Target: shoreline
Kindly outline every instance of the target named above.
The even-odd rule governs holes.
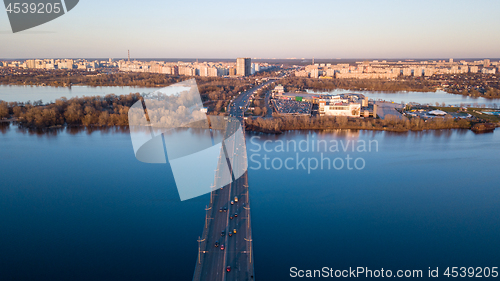
[[[245,131],[249,132],[267,134],[272,134],[277,135],[292,131],[317,131],[326,132],[340,130],[344,130],[367,131],[373,131],[388,132],[396,133],[419,132],[429,131],[452,130],[468,130],[472,131],[471,128],[443,128],[421,129],[416,130],[414,129],[396,129],[386,128],[382,129],[374,128],[364,128],[348,127],[343,128],[308,128],[292,129],[288,129],[280,131],[261,130],[251,129]],[[496,127],[500,127],[498,124]],[[482,133],[480,132],[474,132],[477,133]]]
[[[340,130],[369,131],[391,132],[396,133],[418,132],[448,130],[469,130],[475,133],[483,133],[481,132],[475,132],[471,130],[472,126],[468,128],[454,127],[432,128],[420,129],[404,129],[384,127],[385,128],[361,128],[353,126],[345,126],[347,127],[335,128],[323,128],[319,127],[303,128],[288,128],[281,130],[270,130],[259,128],[246,128],[245,131],[248,132],[260,134],[279,135],[286,132],[297,131],[315,131],[326,132]],[[96,126],[92,125],[91,126],[77,125],[60,125],[40,128],[34,127],[23,126],[19,123],[15,123],[19,121],[11,120],[0,120],[0,124],[16,125],[21,129],[31,130],[40,132],[53,130],[56,129],[106,129],[115,128],[128,129],[129,125]],[[494,124],[496,128],[500,127],[500,124]],[[183,127],[187,129],[191,127]]]

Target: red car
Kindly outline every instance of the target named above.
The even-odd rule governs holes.
[[[220,249],[223,250],[225,249],[225,246],[223,245],[221,245]]]
[[[231,271],[231,267],[229,266],[228,265],[226,269],[228,273],[229,272]]]

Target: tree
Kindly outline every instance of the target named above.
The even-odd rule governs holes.
[[[83,113],[81,105],[79,103],[73,102],[67,108],[65,113],[64,114],[66,121],[69,124],[80,124],[83,116]]]
[[[262,112],[260,107],[256,107],[254,110],[254,115],[261,115]]]
[[[0,102],[0,119],[9,117],[9,108],[5,102]]]
[[[106,111],[105,111],[101,113],[99,117],[98,124],[101,126],[106,126],[108,125],[110,120],[110,116],[108,112]]]
[[[18,118],[22,116],[24,112],[23,109],[23,107],[19,106],[15,106],[13,109],[13,111],[14,117]]]
[[[215,108],[215,112],[220,112],[223,106],[223,101],[219,100],[220,101],[217,101]]]

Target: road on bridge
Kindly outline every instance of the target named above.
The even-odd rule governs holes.
[[[236,179],[230,184],[211,192],[211,200],[206,212],[205,228],[203,234],[198,241],[199,245],[199,252],[193,281],[221,281],[234,280],[249,281],[254,280],[254,274],[251,223],[248,184],[248,175],[246,171],[240,178]],[[244,116],[244,112],[248,105],[250,96],[259,89],[275,81],[271,80],[240,94],[229,106],[229,115],[236,118],[241,122],[228,122],[226,131],[233,132],[238,129]],[[246,157],[245,145],[238,145],[224,146],[225,154],[227,158],[242,156]],[[226,160],[232,174],[240,169],[241,161],[230,161],[222,156],[219,160],[220,167],[222,162]],[[236,165],[232,168],[231,163]]]

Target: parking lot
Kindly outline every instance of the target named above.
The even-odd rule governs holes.
[[[288,114],[305,115],[309,115],[311,114],[312,104],[308,102],[303,102],[288,100],[281,100],[273,99],[272,101],[273,109],[280,114]]]

